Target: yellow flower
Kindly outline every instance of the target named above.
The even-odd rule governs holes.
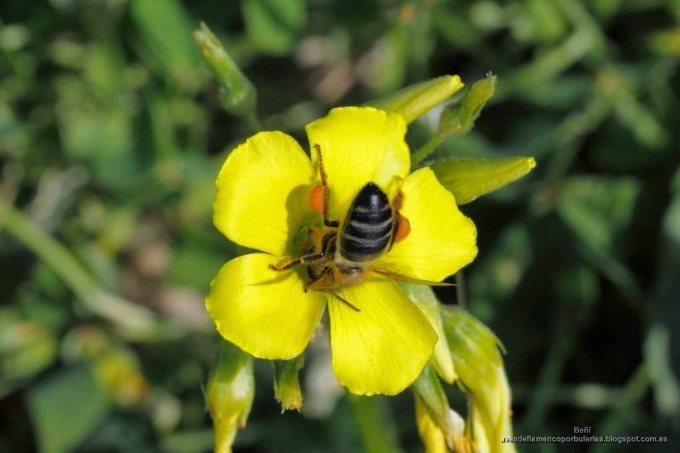
[[[255,357],[267,359],[291,359],[303,352],[321,318],[324,307],[328,305],[333,369],[340,382],[355,394],[397,394],[413,382],[431,356],[437,336],[427,319],[390,278],[373,273],[362,282],[328,291],[304,290],[310,279],[302,265],[282,272],[269,267],[300,255],[300,233],[319,221],[320,216],[310,205],[310,194],[320,177],[315,158],[311,161],[293,138],[281,132],[260,132],[230,153],[216,181],[217,195],[214,207],[214,224],[225,236],[237,244],[263,252],[244,255],[230,261],[221,268],[212,283],[206,306],[221,335]],[[410,153],[405,141],[406,124],[401,116],[369,107],[334,108],[328,115],[307,125],[309,144],[321,148],[328,186],[328,218],[342,223],[351,203],[362,187],[371,182],[389,194],[395,181],[399,181],[403,201],[398,212],[410,221],[410,233],[376,260],[369,269],[402,275],[406,278],[440,281],[472,261],[477,254],[475,225],[458,210],[454,198],[439,182],[429,167],[410,173]]]

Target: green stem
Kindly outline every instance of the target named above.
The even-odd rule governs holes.
[[[456,288],[456,295],[458,306],[464,309],[467,309],[467,301],[464,275],[462,270],[460,270],[455,274]]]
[[[15,208],[0,202],[0,225],[4,225],[5,231],[32,251],[63,280],[66,285],[74,292],[88,311],[113,322],[127,334],[135,338],[147,338],[151,335],[157,335],[159,330],[164,330],[169,333],[166,328],[162,329],[154,314],[145,308],[125,300],[102,289],[95,280],[71,254],[66,247],[43,231],[26,216]]]
[[[93,280],[74,258],[68,252],[66,248],[42,231],[22,213],[12,207],[6,206],[1,206],[2,216],[0,222],[4,223],[5,230],[15,238],[39,256],[81,299],[88,299],[97,288]]]
[[[545,180],[553,186],[561,181],[575,159],[580,149],[579,140],[602,124],[609,115],[612,109],[601,99],[596,97],[588,103],[584,110],[573,114],[568,117],[545,137],[546,145],[552,143],[558,151],[553,156],[547,166]]]
[[[619,435],[625,432],[627,425],[631,425],[631,410],[646,394],[650,387],[651,381],[648,364],[643,362],[637,369],[633,375],[625,385],[619,398],[616,407],[611,411],[600,425],[596,431],[600,435]],[[612,450],[607,444],[597,444],[593,450],[596,453]]]
[[[385,412],[385,407],[380,403],[384,402],[376,397],[366,397],[353,395],[348,393],[347,396],[358,427],[362,442],[367,453],[396,453],[402,451],[398,444],[396,435],[393,424]]]
[[[416,168],[422,161],[428,157],[431,153],[435,151],[437,147],[441,144],[445,137],[444,134],[441,133],[434,136],[412,155],[411,159],[412,163],[412,167]]]
[[[255,133],[259,132],[263,130],[263,128],[256,111],[253,110],[253,111],[245,115],[245,117],[249,125]]]
[[[553,396],[558,382],[569,354],[574,344],[575,338],[575,334],[574,330],[562,329],[562,335],[553,342],[544,365],[541,372],[528,405],[527,414],[524,421],[524,425],[528,431],[534,430],[538,428],[551,404],[554,400]]]

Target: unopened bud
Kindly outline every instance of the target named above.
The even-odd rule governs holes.
[[[448,449],[446,443],[446,439],[444,434],[431,418],[422,401],[417,395],[414,394],[416,422],[419,434],[424,446],[425,453],[448,453]]]
[[[129,406],[138,402],[147,395],[149,389],[149,385],[142,373],[137,359],[132,352],[121,346],[112,348],[97,355],[94,359],[94,368],[95,375],[113,401],[122,406]]]
[[[460,158],[452,158],[434,163],[431,167],[441,184],[454,195],[456,202],[460,205],[468,203],[483,195],[505,186],[528,174],[536,165],[534,157],[515,157],[484,159]]]
[[[407,124],[412,122],[424,114],[432,108],[444,101],[463,88],[464,85],[458,75],[448,75],[439,77],[423,82],[406,87],[389,96],[370,102],[367,104],[387,111],[399,114],[403,117]]]
[[[234,61],[224,48],[222,44],[205,23],[201,22],[200,29],[195,31],[193,35],[195,41],[201,49],[204,59],[212,71],[220,86],[223,106],[232,113],[240,115],[254,115],[256,104],[256,91],[254,86],[240,70]]]
[[[459,437],[463,436],[465,424],[462,418],[454,411],[450,408],[447,397],[435,372],[430,365],[426,365],[421,374],[413,384],[413,388],[418,401],[422,404],[431,420],[442,433],[446,444],[451,449],[453,449],[456,441]],[[429,435],[433,436],[429,441],[434,442],[437,437],[430,433]]]
[[[302,406],[302,397],[299,380],[299,371],[304,365],[304,355],[302,355],[290,360],[281,360],[273,361],[275,370],[274,377],[274,383],[275,397],[280,403],[282,407],[282,412],[286,410],[300,410]]]
[[[206,393],[207,405],[213,421],[216,453],[230,453],[237,429],[245,426],[252,405],[255,389],[251,356],[242,351],[230,343],[223,342],[220,348],[218,359],[207,386]]]
[[[459,102],[447,106],[442,113],[440,120],[440,133],[447,135],[458,135],[467,133],[473,127],[475,122],[484,106],[494,93],[496,82],[496,76],[488,75],[487,77],[473,84],[468,91]]]
[[[471,426],[472,438],[476,447],[481,451],[507,453],[516,451],[514,444],[501,442],[502,438],[512,436],[511,415],[511,396],[500,351],[501,343],[487,327],[466,311],[454,306],[442,307],[442,318],[447,339],[453,355],[454,364],[460,381],[469,392],[469,411],[466,423]]]

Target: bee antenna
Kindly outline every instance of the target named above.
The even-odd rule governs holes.
[[[357,307],[345,299],[340,296],[336,293],[331,291],[331,294],[334,296],[342,302],[349,306],[352,309],[357,312],[358,312],[362,311]]]

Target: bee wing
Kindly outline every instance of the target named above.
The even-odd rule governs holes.
[[[371,272],[397,280],[415,284],[421,284],[431,286],[456,286],[455,284],[444,282],[440,282],[425,280],[418,279],[399,274],[394,273],[382,270],[378,270],[374,269]]]

